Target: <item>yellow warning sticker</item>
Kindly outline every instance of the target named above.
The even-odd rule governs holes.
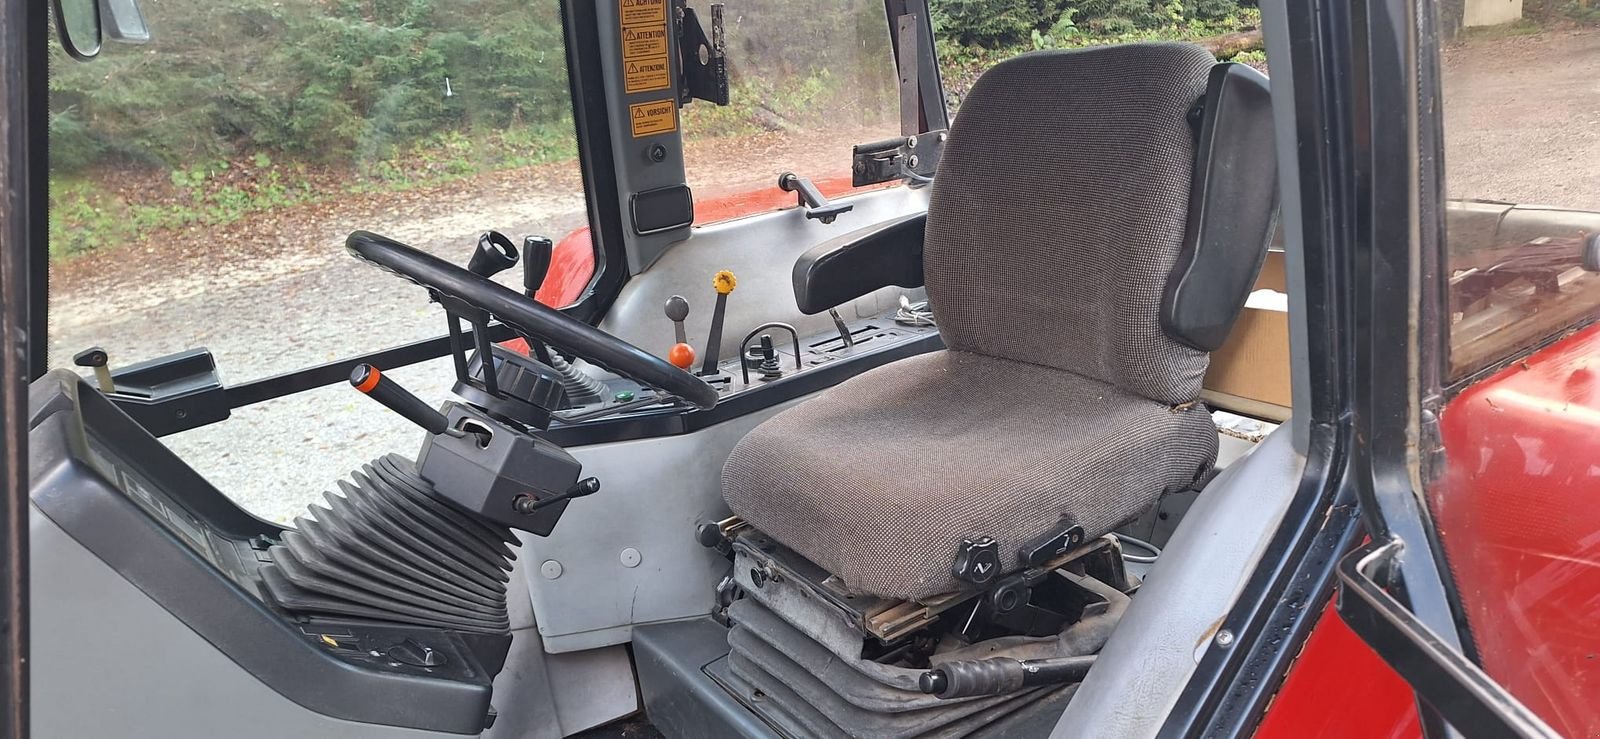
[[[667,0],[620,0],[622,54],[625,93],[630,94],[666,89],[671,86],[668,31]]]
[[[619,0],[621,22],[622,26],[629,26],[659,23],[664,25],[667,19],[667,0]]]
[[[671,132],[676,129],[676,103],[672,98],[630,105],[632,136],[636,138]]]
[[[668,52],[666,27],[664,23],[633,27],[622,27],[622,43],[623,59],[630,60],[667,56]]]
[[[669,61],[667,55],[655,58],[636,60],[625,60],[624,65],[625,92],[630,94],[665,89],[671,86]]]

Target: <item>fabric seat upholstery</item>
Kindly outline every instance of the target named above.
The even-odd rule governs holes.
[[[1195,133],[1186,116],[1204,92],[1213,57],[1197,47],[1179,44],[1139,44],[1087,50],[1033,53],[1007,60],[985,73],[970,91],[950,132],[930,201],[923,261],[928,295],[948,351],[906,359],[859,376],[762,424],[740,442],[723,470],[725,496],[732,510],[758,529],[830,571],[856,591],[916,601],[956,589],[952,566],[961,539],[988,535],[999,541],[1003,566],[1015,570],[1022,547],[1060,528],[1065,515],[1096,537],[1144,511],[1165,491],[1184,488],[1215,461],[1217,436],[1198,398],[1208,356],[1165,335],[1159,318],[1162,289],[1182,247],[1195,152]]]

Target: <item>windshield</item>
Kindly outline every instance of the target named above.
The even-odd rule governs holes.
[[[419,0],[375,3],[310,0],[146,0],[142,5],[155,39],[146,46],[109,45],[94,63],[75,63],[62,56],[51,65],[50,364],[71,365],[73,354],[94,344],[105,347],[115,368],[200,346],[214,353],[224,383],[232,385],[443,334],[443,313],[419,290],[346,255],[342,240],[356,228],[381,233],[460,263],[485,229],[558,239],[587,225],[557,0]],[[237,410],[229,422],[165,439],[190,463],[261,516],[286,521],[336,476],[362,463],[361,450],[414,448],[416,433],[336,385]],[[454,377],[448,360],[404,369],[395,376],[425,398],[445,398]],[[516,269],[499,278],[517,285]]]

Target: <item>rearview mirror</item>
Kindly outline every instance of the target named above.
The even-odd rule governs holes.
[[[137,0],[54,0],[54,13],[58,32],[64,49],[74,58],[86,61],[99,55],[104,38],[125,43],[140,44],[150,41],[151,36]]]
[[[106,37],[119,42],[134,44],[144,44],[152,38],[137,0],[99,0],[103,28]]]
[[[98,55],[101,49],[102,35],[100,8],[98,0],[55,0],[53,9],[58,33],[64,49],[73,57],[80,60],[88,60]]]

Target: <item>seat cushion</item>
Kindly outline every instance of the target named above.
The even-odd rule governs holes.
[[[854,591],[916,601],[958,589],[952,570],[961,539],[990,535],[1000,544],[1003,567],[1017,570],[1019,549],[1058,529],[1066,513],[1095,537],[1142,513],[1165,491],[1183,489],[1215,461],[1217,437],[1208,412],[1199,404],[1176,409],[1098,381],[1053,368],[959,351],[942,351],[902,360],[862,374],[759,425],[736,446],[723,471],[724,494],[734,514],[839,577]]]

